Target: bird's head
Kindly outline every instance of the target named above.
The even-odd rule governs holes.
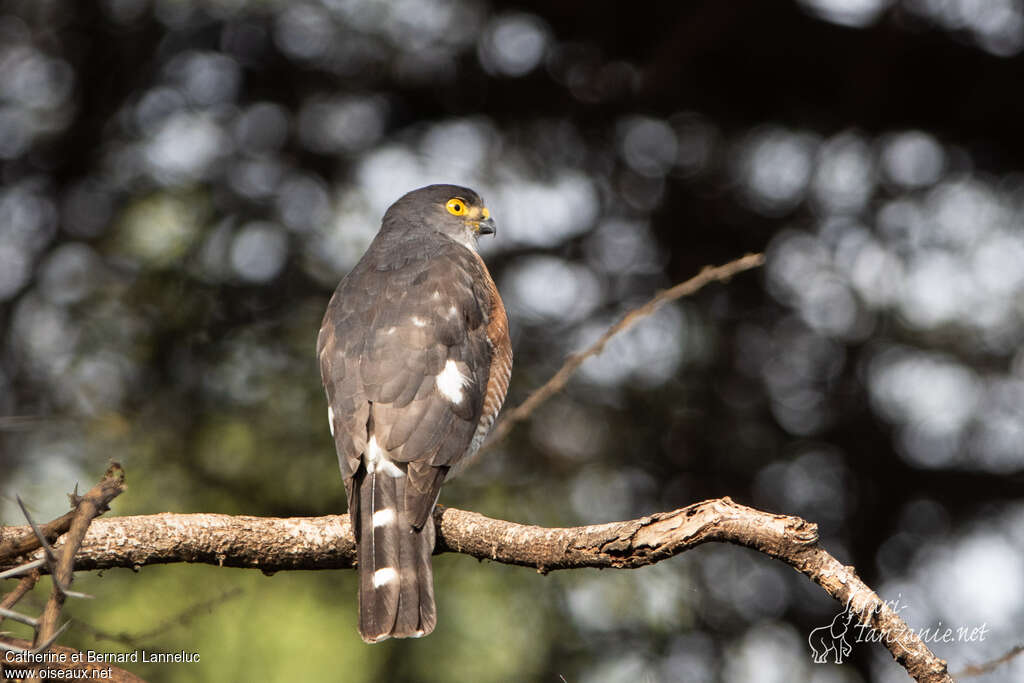
[[[385,214],[383,224],[388,230],[428,230],[443,234],[475,251],[477,238],[481,235],[496,234],[496,225],[482,199],[476,192],[468,188],[454,185],[432,185],[409,192],[394,203]]]

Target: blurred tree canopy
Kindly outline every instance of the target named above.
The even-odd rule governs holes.
[[[435,181],[469,184],[486,197],[500,230],[482,249],[509,308],[516,359],[508,405],[515,405],[624,312],[706,266],[765,249],[767,266],[665,308],[586,362],[568,387],[445,491],[441,502],[520,522],[553,526],[621,520],[719,495],[817,522],[825,545],[889,600],[899,598],[912,628],[988,626],[985,642],[929,643],[953,668],[994,658],[1018,643],[1024,622],[1024,159],[1024,7],[1018,0],[750,0],[643,3],[417,0],[4,0],[0,15],[0,523],[21,524],[13,494],[21,494],[39,519],[63,512],[74,481],[93,482],[112,456],[125,464],[129,486],[114,514],[190,511],[313,516],[345,510],[314,352],[317,328],[330,293],[372,239],[384,209],[404,191]],[[97,651],[199,651],[201,663],[133,667],[148,680],[546,681],[902,681],[906,675],[881,646],[859,643],[844,666],[812,664],[806,634],[830,622],[839,607],[804,578],[752,552],[708,546],[639,572],[579,571],[546,576],[451,555],[435,559],[440,628],[426,640],[363,646],[356,634],[353,572],[260,573],[185,565],[79,576],[75,585],[98,600],[68,603],[76,624],[63,643]],[[1023,657],[976,681],[1021,679]],[[182,609],[205,600],[210,613],[176,620]],[[140,644],[116,635],[143,633],[172,620]]]

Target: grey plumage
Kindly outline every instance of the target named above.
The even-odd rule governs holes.
[[[471,456],[494,419],[506,391],[511,360],[505,312],[487,270],[475,250],[476,234],[494,231],[476,192],[456,186],[431,186],[407,194],[386,211],[380,231],[362,259],[341,282],[329,304],[318,339],[321,372],[327,394],[338,455],[357,539],[360,582],[360,634],[368,641],[428,634],[436,623],[430,558],[434,544],[434,526],[429,517],[448,472]],[[444,207],[455,196],[465,203],[465,216],[454,216]],[[500,360],[501,372],[492,370]]]

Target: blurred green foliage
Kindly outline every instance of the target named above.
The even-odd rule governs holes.
[[[798,2],[531,3],[189,0],[10,0],[0,13],[0,524],[22,524],[16,493],[40,521],[64,512],[66,490],[95,481],[111,457],[125,464],[128,486],[112,513],[201,512],[281,516],[341,513],[345,505],[314,354],[317,329],[332,288],[362,254],[389,203],[407,190],[432,182],[459,182],[480,189],[500,227],[482,249],[509,309],[516,356],[509,404],[518,404],[575,352],[656,291],[749,251],[767,251],[768,266],[659,311],[584,364],[569,386],[444,491],[440,502],[523,523],[560,527],[634,517],[719,495],[818,522],[826,546],[889,599],[902,594],[913,627],[990,624],[990,641],[935,646],[953,664],[996,657],[1016,643],[1024,617],[1024,546],[1020,534],[1024,431],[1024,144],[1019,136],[1024,15],[1018,3]],[[97,599],[68,602],[68,646],[110,652],[129,647],[102,634],[143,634],[199,605],[199,613],[141,640],[147,650],[200,652],[199,664],[128,666],[151,681],[828,681],[903,680],[906,676],[881,648],[860,643],[842,668],[811,665],[805,634],[830,620],[838,607],[801,576],[748,550],[708,546],[639,572],[575,571],[551,575],[448,555],[435,558],[440,627],[427,640],[364,645],[355,633],[355,587],[352,572],[256,572],[185,565],[77,575],[75,587]],[[38,611],[49,587],[45,581],[19,607]],[[1013,661],[984,681],[1024,678]]]

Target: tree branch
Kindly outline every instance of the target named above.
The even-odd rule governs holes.
[[[681,509],[627,521],[572,528],[547,528],[516,524],[449,507],[435,510],[439,552],[458,552],[482,559],[536,568],[539,572],[586,567],[634,568],[653,564],[708,542],[725,542],[751,548],[784,562],[813,580],[864,624],[879,633],[885,646],[914,679],[922,683],[952,683],[944,661],[936,657],[909,626],[858,577],[854,569],[843,565],[818,545],[817,526],[799,518],[762,512],[724,498],[700,502]],[[94,520],[83,541],[75,564],[78,569],[136,568],[151,564],[195,562],[224,566],[257,568],[269,573],[281,570],[350,568],[355,565],[355,543],[347,514],[312,518],[265,518],[208,514],[163,514]]]
[[[11,538],[0,540],[0,564],[9,560],[31,552],[42,546],[37,536],[31,528],[25,527],[29,531],[19,534],[11,534]],[[68,531],[75,516],[75,510],[71,510],[60,517],[40,526],[39,528],[44,538],[51,543]]]
[[[15,606],[18,601],[34,588],[40,577],[40,572],[37,570],[32,570],[21,579],[16,587],[0,601],[0,609],[8,610]],[[5,619],[4,615],[0,613],[0,623]]]
[[[118,463],[112,463],[101,481],[80,498],[73,496],[74,514],[67,534],[64,538],[61,552],[53,572],[53,588],[41,618],[35,641],[35,647],[40,647],[56,635],[61,611],[73,579],[76,554],[94,518],[108,510],[108,504],[124,490],[124,471]]]

